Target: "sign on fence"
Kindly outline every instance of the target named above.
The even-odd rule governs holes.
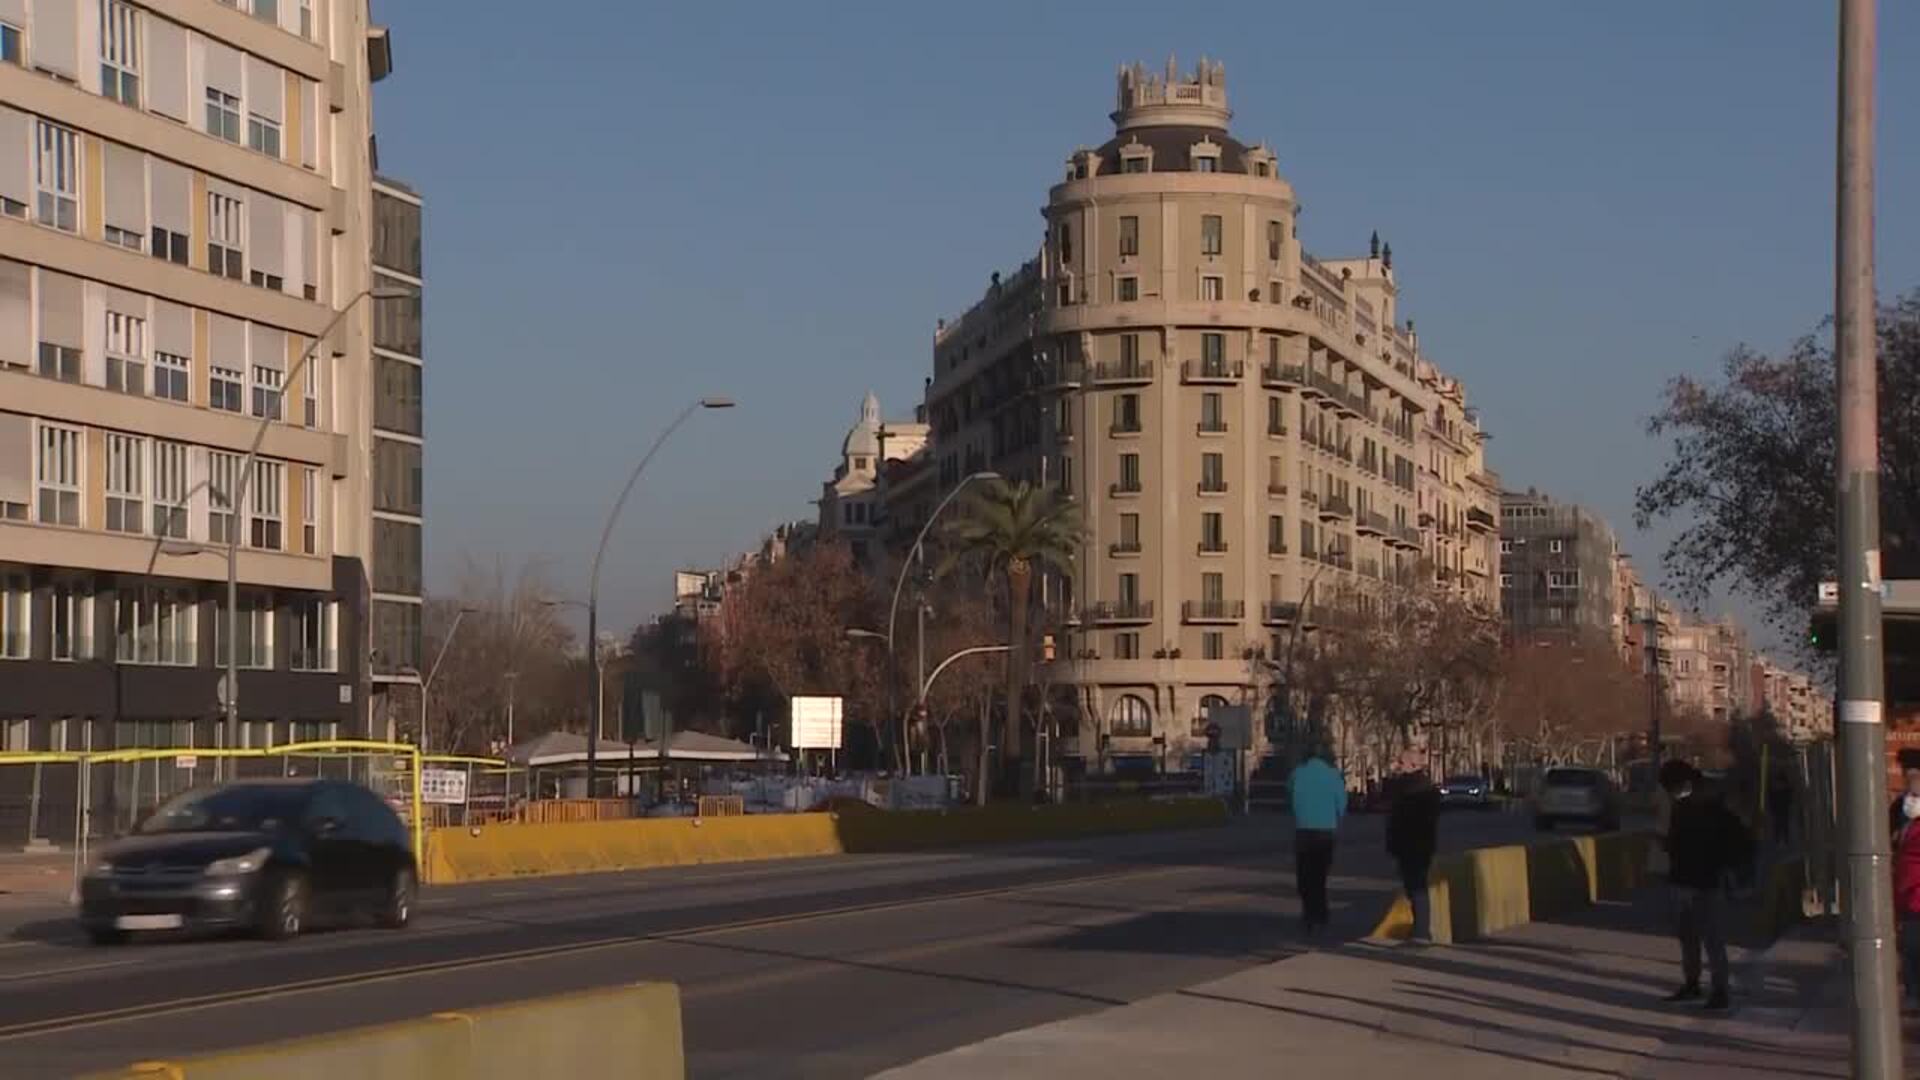
[[[843,699],[839,697],[817,697],[797,696],[792,699],[791,720],[792,748],[797,749],[839,749],[842,745],[843,723]]]
[[[444,805],[465,805],[468,800],[468,774],[464,769],[424,768],[421,772],[421,798],[424,803]]]

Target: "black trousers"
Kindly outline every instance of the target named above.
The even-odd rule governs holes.
[[[1310,928],[1324,927],[1330,920],[1327,883],[1334,855],[1334,834],[1331,830],[1298,829],[1295,836],[1296,885],[1301,901],[1303,923]]]

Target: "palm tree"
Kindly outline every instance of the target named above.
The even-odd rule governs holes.
[[[1020,760],[1023,735],[1021,710],[1028,658],[1028,619],[1034,570],[1051,568],[1070,575],[1083,532],[1078,508],[1053,490],[996,478],[982,483],[966,495],[952,524],[945,532],[950,552],[943,571],[958,563],[981,563],[987,578],[1003,577],[1007,590],[1010,650],[1007,654],[1007,704],[1001,747],[1003,761],[1011,763]],[[987,732],[982,731],[983,771]]]

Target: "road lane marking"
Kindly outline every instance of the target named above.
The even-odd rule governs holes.
[[[120,960],[22,972],[11,972],[0,975],[0,983],[55,976],[125,966],[137,963],[139,957]]]
[[[1016,885],[902,900],[866,903],[795,914],[734,921],[654,934],[626,935],[463,958],[458,958],[319,978],[273,986],[233,990],[0,1026],[0,1043],[128,1021],[198,1011],[243,1002],[250,1003],[428,975],[609,950],[786,926],[823,919],[960,902],[1014,893],[1033,892],[1107,882],[1173,875],[1211,868],[1189,865],[1087,875],[1034,885]]]

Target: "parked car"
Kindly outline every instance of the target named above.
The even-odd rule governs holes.
[[[402,928],[410,921],[417,891],[417,872],[407,829],[392,808],[367,788],[335,780],[247,780],[188,791],[161,805],[129,835],[100,849],[82,881],[79,899],[79,921],[96,944],[120,944],[135,932],[201,928],[249,930],[269,939],[293,938],[314,922],[370,918],[383,927]]]
[[[1551,831],[1562,823],[1579,823],[1605,831],[1618,830],[1620,821],[1620,798],[1614,783],[1604,771],[1593,768],[1561,766],[1548,769],[1542,778],[1534,804],[1535,824],[1540,831]]]
[[[1440,787],[1442,805],[1446,808],[1488,809],[1493,805],[1491,784],[1485,777],[1473,775],[1449,777]]]

